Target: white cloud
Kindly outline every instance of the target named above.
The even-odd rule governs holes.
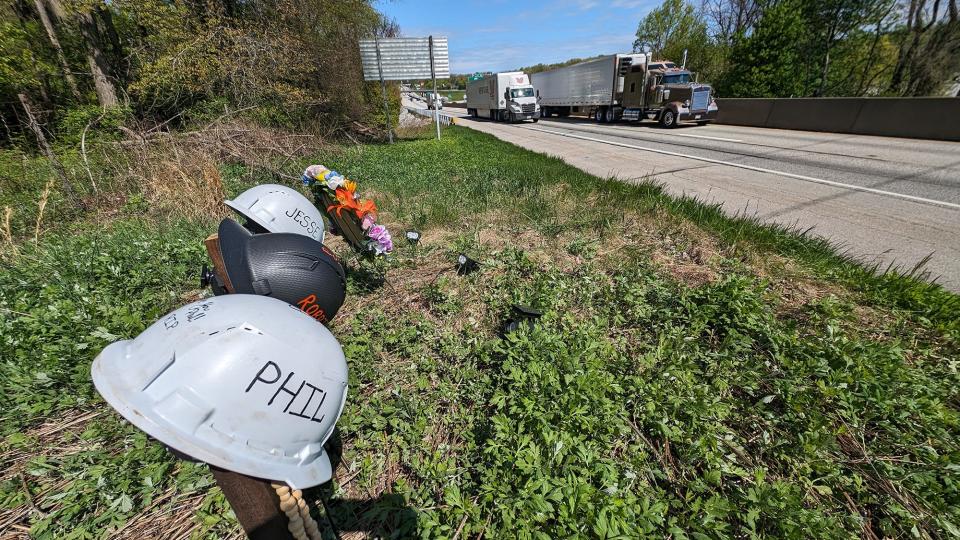
[[[610,54],[629,51],[633,41],[633,35],[602,35],[598,36],[570,39],[548,43],[519,43],[515,41],[491,43],[482,47],[474,47],[464,51],[451,49],[451,71],[457,73],[469,73],[479,71],[502,71],[522,66],[540,63],[550,63],[564,61],[571,58],[594,56],[600,54]]]

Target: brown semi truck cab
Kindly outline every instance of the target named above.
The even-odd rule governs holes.
[[[644,64],[632,65],[625,72],[621,103],[623,108],[622,119],[629,120],[656,119],[666,127],[674,127],[681,122],[696,122],[702,124],[716,119],[718,110],[710,85],[696,82],[694,75],[688,70],[677,67],[674,63],[667,61],[655,61]]]

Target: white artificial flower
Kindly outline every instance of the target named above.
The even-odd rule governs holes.
[[[336,175],[331,177],[326,180],[327,187],[334,192],[337,188],[342,187],[346,180],[342,175]]]

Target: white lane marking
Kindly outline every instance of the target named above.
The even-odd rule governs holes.
[[[655,134],[670,136],[689,137],[694,138],[714,140],[718,141],[740,143],[744,141],[737,139],[692,134],[676,133],[658,133]],[[584,126],[580,128],[593,132],[602,134],[604,133],[603,129],[627,133],[637,133],[639,132],[631,128],[617,128],[610,126],[600,129],[589,128]],[[575,128],[566,128],[570,130]]]
[[[960,204],[926,198],[839,182],[764,168],[686,154],[622,143],[534,127],[526,127],[526,129],[616,146],[695,160],[776,175],[852,190],[876,194],[960,210]]]
[[[678,133],[664,133],[664,135],[673,136],[688,137],[720,141],[729,142],[733,142],[738,143],[743,141],[739,139],[735,139],[719,137],[708,136],[702,135],[686,134]]]

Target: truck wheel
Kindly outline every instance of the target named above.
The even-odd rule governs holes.
[[[671,109],[667,108],[662,111],[660,117],[660,125],[665,128],[672,128],[676,127],[677,123],[677,116],[675,112]]]
[[[500,113],[500,121],[505,122],[509,122],[509,112],[505,110],[501,110]]]
[[[547,118],[550,116],[550,112],[548,108],[545,107],[541,107],[541,117],[543,118]]]
[[[616,118],[614,109],[611,107],[612,108],[607,108],[605,111],[604,117],[604,121],[607,123],[614,123]]]
[[[603,123],[604,121],[604,116],[603,111],[601,108],[597,108],[594,114],[594,118],[597,123]]]

